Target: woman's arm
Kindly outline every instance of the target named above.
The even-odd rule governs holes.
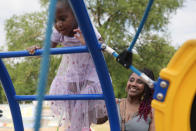
[[[103,118],[99,118],[97,119],[97,123],[95,124],[103,124],[108,120],[108,116],[104,116]]]
[[[103,118],[99,118],[97,119],[97,123],[95,124],[101,124],[105,123],[108,119],[108,116],[104,116]],[[119,104],[120,103],[120,99],[116,98],[115,99],[116,103]]]
[[[155,131],[155,127],[154,116],[154,110],[152,108],[152,120],[149,127],[149,131]]]
[[[58,44],[59,43],[53,42],[51,44],[52,49],[53,48],[55,48]]]

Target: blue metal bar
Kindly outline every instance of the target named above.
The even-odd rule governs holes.
[[[104,96],[105,96],[105,101],[107,108],[110,124],[111,130],[114,131],[120,131],[119,118],[118,118],[116,102],[115,101],[113,89],[109,74],[107,68],[103,55],[99,49],[99,47],[97,39],[92,25],[87,12],[85,5],[83,0],[70,0],[69,2],[71,3],[72,7],[74,10],[78,23],[83,34],[87,45],[90,52],[93,58],[96,68],[98,76],[100,81]]]
[[[49,100],[47,101],[54,100],[104,100],[104,95],[102,94],[80,94],[76,95],[46,95],[44,96],[44,100]],[[36,98],[38,97],[35,95],[16,95],[15,98],[15,100],[20,101],[26,101],[37,100]]]
[[[12,116],[13,124],[14,122],[14,127],[15,131],[24,131],[24,129],[22,119],[21,113],[19,105],[15,99],[14,97],[16,93],[15,94],[15,90],[9,75],[5,66],[2,60],[0,58],[0,79],[1,81],[6,95],[9,105]]]
[[[135,73],[139,76],[141,76],[142,73],[133,66],[131,65],[129,68]]]
[[[143,73],[142,73],[133,66],[131,65],[128,67],[135,73],[142,78],[142,79],[145,83],[149,85],[150,88],[153,88],[154,86],[154,81],[149,78],[148,76]],[[101,47],[102,49],[110,54],[111,54],[116,58],[120,55],[114,50],[108,46],[104,44],[102,44]]]
[[[57,48],[52,48],[51,47],[50,52],[52,55],[61,54],[76,53],[88,52],[88,48],[85,46],[77,46],[73,47],[69,47]],[[23,51],[12,51],[4,52],[0,52],[0,58],[4,58],[19,57],[34,56],[38,56],[42,54],[43,53],[43,49],[37,49],[33,55],[29,54],[29,52],[25,50]]]
[[[150,88],[153,88],[154,86],[154,81],[149,78],[148,76],[143,73],[142,73],[133,66],[131,65],[128,67],[135,73],[142,78],[142,79],[145,83],[149,85]],[[116,58],[120,55],[117,53],[115,53],[117,52],[108,46],[104,44],[102,44],[101,47],[102,49],[110,54],[111,54]]]
[[[47,83],[48,75],[49,66],[50,56],[51,36],[52,32],[52,28],[54,20],[55,14],[56,2],[58,1],[54,0],[50,0],[48,19],[46,33],[46,37],[44,45],[43,59],[41,63],[40,74],[39,79],[39,83],[37,91],[38,97],[38,102],[36,110],[35,122],[34,129],[35,131],[39,131],[40,125],[41,116],[42,112],[42,105],[45,93],[45,88]]]
[[[128,47],[128,51],[131,51],[135,44],[139,36],[140,32],[141,32],[144,25],[144,23],[145,23],[149,13],[154,0],[149,0],[148,4],[143,17],[141,21],[138,29],[135,35],[133,40],[132,41],[129,48]]]
[[[116,58],[117,58],[119,54],[115,52],[113,52],[112,55]]]
[[[131,64],[129,68],[135,73],[139,76],[141,76],[142,73],[138,70],[132,65]],[[112,55],[116,58],[117,58],[119,54],[115,52],[113,52]]]
[[[116,58],[120,55],[114,50],[110,47],[104,44],[104,45],[101,46],[102,49],[110,54],[111,54]],[[129,68],[135,73],[140,76],[141,76],[142,73],[133,66],[131,64]]]

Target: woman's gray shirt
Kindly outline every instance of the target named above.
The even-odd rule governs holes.
[[[139,116],[137,115],[136,115],[132,117],[133,118],[127,121],[129,122],[125,123],[125,131],[147,131],[149,130],[150,122],[151,124],[151,119],[152,118],[148,117],[146,122],[143,117],[139,120]],[[122,123],[121,124],[121,120],[120,111],[119,104],[117,104],[118,114],[120,123],[120,127]]]

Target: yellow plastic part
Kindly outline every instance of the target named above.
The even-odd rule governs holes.
[[[161,78],[169,81],[169,85],[167,93],[164,102],[160,102],[156,100],[152,100],[152,107],[154,108],[154,112],[155,124],[156,131],[190,131],[190,119],[191,109],[194,97],[196,94],[196,40],[190,40],[186,42],[185,42],[183,46],[177,51],[169,63],[167,67],[161,70],[160,75]]]

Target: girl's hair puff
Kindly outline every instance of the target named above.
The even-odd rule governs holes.
[[[61,3],[62,5],[63,6],[67,9],[71,9],[70,5],[68,1],[69,0],[57,0],[57,3]]]

